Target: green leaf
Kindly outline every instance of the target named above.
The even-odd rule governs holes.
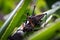
[[[22,17],[22,16],[26,10],[27,8],[27,7],[31,1],[32,0],[24,0],[24,2],[21,8],[20,9],[13,18],[11,22],[10,23],[10,24],[1,38],[1,40],[7,40],[8,36],[11,35],[12,32],[17,25],[20,21]]]
[[[56,32],[60,26],[60,22],[58,22],[56,23],[55,24],[51,26],[41,30],[36,33],[36,34],[29,38],[29,40],[47,40],[52,39],[50,38],[56,34]]]

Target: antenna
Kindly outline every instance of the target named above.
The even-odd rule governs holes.
[[[34,4],[34,10],[33,8],[32,16],[35,16],[35,13],[34,13],[36,6]]]

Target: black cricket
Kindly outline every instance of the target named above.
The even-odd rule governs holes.
[[[22,24],[22,27],[21,27],[12,35],[8,37],[8,40],[23,40],[23,36],[25,32],[29,32],[33,31],[34,27],[37,25],[39,25],[40,27],[41,23],[41,19],[45,16],[43,15],[47,15],[45,14],[35,15],[34,11],[36,6],[34,6],[33,12],[31,16],[28,15],[28,12],[27,14],[27,18],[25,22],[25,23]]]

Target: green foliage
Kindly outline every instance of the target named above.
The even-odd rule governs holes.
[[[7,28],[0,40],[7,40],[8,36],[10,36],[15,28],[20,26],[25,20],[26,18],[25,13],[28,13],[26,12],[27,10],[30,14],[31,16],[32,10],[29,8],[28,10],[27,8],[29,4],[31,1],[32,0],[25,0],[23,4],[16,14],[15,15],[10,23]],[[51,26],[50,26],[38,31],[38,32],[35,33],[37,34],[33,34],[33,36],[28,39],[30,40],[50,40],[53,36],[57,34],[56,31],[58,28],[60,31],[60,27],[58,26],[60,26],[60,22],[56,22],[56,23]],[[14,1],[10,0],[0,0],[0,9],[5,13],[9,13],[13,10],[11,9],[14,9],[17,3],[18,2],[21,0],[16,1],[18,0],[12,0]],[[44,9],[42,10],[46,9],[47,10],[48,9],[46,4],[45,0],[37,0],[35,13],[38,14],[39,13],[40,14],[41,13],[41,9]],[[57,11],[59,12],[56,12],[55,16],[60,17],[60,10]],[[1,21],[0,25],[4,24],[2,23]],[[26,33],[25,37],[27,35]],[[29,32],[28,35],[30,34]],[[31,7],[30,5],[29,7]],[[56,14],[57,14],[57,15],[56,16]],[[32,35],[32,32],[31,33]]]
[[[14,9],[16,5],[20,0],[0,0],[0,9],[4,14],[8,14],[9,13]]]
[[[0,27],[1,27],[3,23],[0,19]]]
[[[48,8],[46,3],[45,0],[37,0],[36,5],[36,12],[35,10],[36,14],[38,14],[42,12],[42,10],[45,10],[45,12]]]
[[[46,28],[39,31],[34,35],[30,38],[28,39],[31,40],[47,40],[52,39],[50,38],[57,34],[56,32],[60,26],[60,22],[57,22],[51,26]]]
[[[20,21],[22,17],[22,16],[26,10],[27,8],[27,7],[31,1],[32,0],[25,0],[21,8],[20,9],[15,15],[12,20],[10,24],[1,38],[1,40],[7,40],[8,36],[11,35],[12,32],[17,25]]]

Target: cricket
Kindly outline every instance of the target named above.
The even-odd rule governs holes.
[[[42,21],[41,19],[46,15],[47,15],[47,13],[45,14],[35,15],[34,11],[36,6],[35,5],[31,16],[30,17],[28,12],[26,15],[27,17],[25,22],[20,26],[22,27],[19,27],[15,34],[11,36],[10,36],[8,40],[22,40],[23,38],[23,36],[25,32],[29,32],[34,31],[35,26],[38,26],[36,25],[40,26]],[[37,28],[37,30],[38,30],[38,29]]]

